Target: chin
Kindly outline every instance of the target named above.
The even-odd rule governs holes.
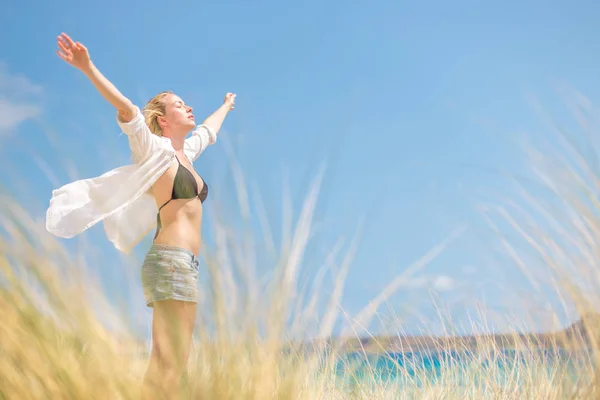
[[[188,132],[195,128],[196,126],[195,121],[193,120],[187,120],[185,124],[180,125],[181,128],[187,132]]]

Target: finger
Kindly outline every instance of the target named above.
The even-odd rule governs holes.
[[[61,44],[64,48],[68,48],[70,47],[67,41],[63,38],[59,36],[57,38],[57,43],[58,43],[60,47]]]
[[[71,47],[75,46],[75,45],[74,41],[70,38],[70,36],[65,33],[62,33],[61,35],[61,39],[63,39],[66,43],[67,45]]]
[[[73,40],[65,33],[62,33],[61,36],[66,40],[70,47],[71,46],[75,46],[75,44]]]
[[[76,42],[76,45],[78,49],[82,50],[87,52],[87,48],[81,43],[80,42]]]
[[[62,42],[58,42],[58,46],[65,54],[69,54],[71,52],[69,48],[63,43]]]
[[[67,56],[63,53],[61,51],[57,50],[56,52],[59,57],[66,61],[68,61]]]

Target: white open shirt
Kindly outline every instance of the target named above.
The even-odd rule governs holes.
[[[119,167],[96,177],[75,181],[53,190],[46,216],[46,229],[54,235],[64,238],[72,238],[100,221],[104,221],[104,228],[108,238],[118,250],[129,253],[136,244],[155,227],[158,208],[149,190],[156,181],[175,161],[175,151],[169,139],[152,134],[145,122],[139,107],[136,107],[136,114],[129,123],[122,122],[117,115],[117,123],[127,136],[135,163]],[[199,125],[185,141],[184,152],[191,163],[211,144],[216,142],[216,134],[206,125]]]

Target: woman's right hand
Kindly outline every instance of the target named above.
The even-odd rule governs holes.
[[[59,49],[57,52],[58,56],[71,65],[83,71],[91,65],[90,57],[87,48],[82,44],[78,42],[74,42],[66,33],[63,33],[57,37],[57,42]]]

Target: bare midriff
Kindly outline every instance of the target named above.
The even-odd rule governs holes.
[[[160,211],[162,226],[160,231],[153,243],[167,245],[184,248],[196,255],[200,253],[201,243],[202,205],[197,197],[192,199],[179,199],[173,200]]]

